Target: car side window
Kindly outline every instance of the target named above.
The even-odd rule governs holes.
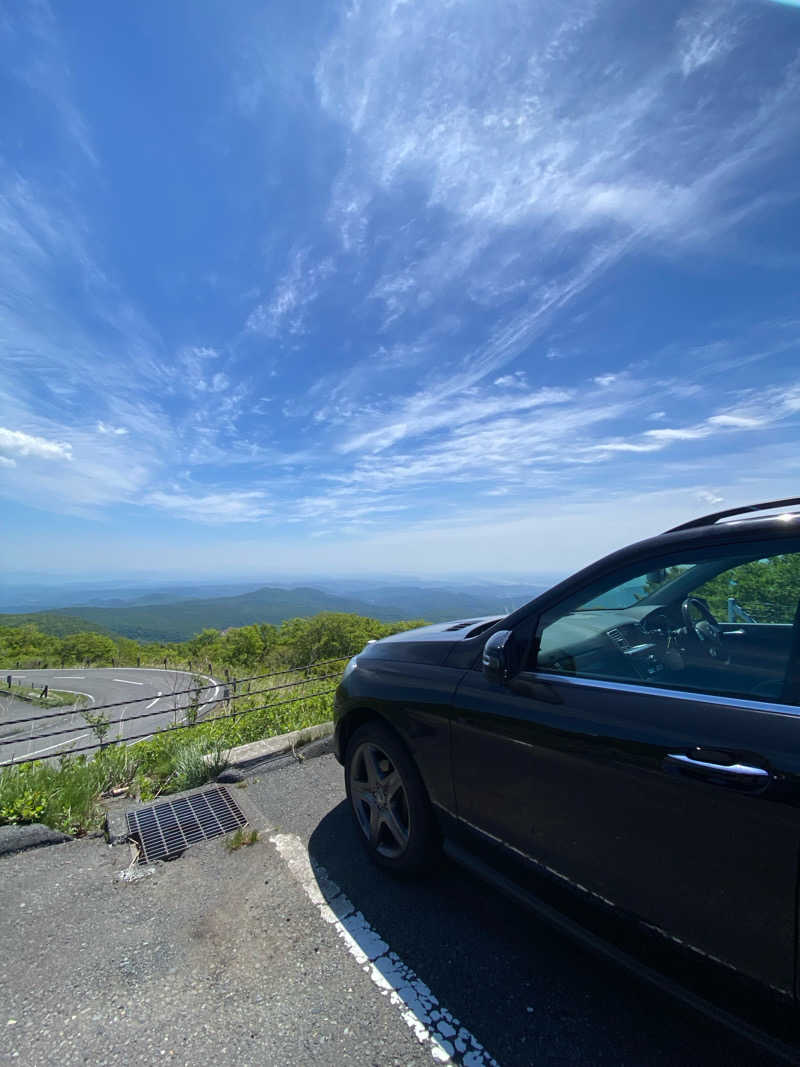
[[[661,557],[611,575],[546,613],[541,620],[534,669],[545,673],[714,694],[785,703],[797,703],[792,665],[800,655],[800,546],[793,542],[779,552],[771,545],[741,545]]]

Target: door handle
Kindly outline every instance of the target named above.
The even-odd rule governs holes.
[[[681,754],[668,754],[665,761],[676,764],[689,769],[705,770],[716,773],[722,773],[741,780],[764,780],[769,778],[769,772],[759,767],[739,763],[729,764],[720,764],[697,759]]]

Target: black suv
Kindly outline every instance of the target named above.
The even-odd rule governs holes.
[[[468,620],[430,626],[371,643],[349,663],[337,692],[335,744],[359,836],[375,862],[398,873],[423,869],[440,847],[508,888],[555,880],[573,895],[636,921],[639,932],[676,942],[790,1000],[796,998],[800,837],[800,502],[799,498],[718,512],[614,553],[573,576],[507,617]]]

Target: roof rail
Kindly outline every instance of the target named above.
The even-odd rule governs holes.
[[[734,508],[729,509],[709,514],[679,525],[667,531],[669,533],[711,525],[722,519],[736,515],[772,509],[789,505],[800,505],[800,497],[794,497]]]

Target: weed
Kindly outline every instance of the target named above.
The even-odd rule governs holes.
[[[108,717],[102,712],[97,712],[83,711],[82,715],[85,721],[101,745],[103,744],[106,735],[110,729],[111,723]]]
[[[290,704],[268,703],[271,693],[252,693],[237,700],[237,717],[213,718],[197,723],[191,730],[168,728],[133,746],[104,742],[110,726],[100,712],[82,712],[102,747],[94,753],[7,767],[0,770],[0,824],[38,821],[69,833],[84,833],[101,827],[105,813],[99,799],[112,790],[124,788],[146,802],[162,794],[201,786],[215,777],[228,765],[230,748],[331,719],[331,697],[325,690],[329,683],[313,679],[289,691],[299,700]],[[271,679],[271,685],[297,680],[295,674]]]
[[[199,738],[183,744],[174,756],[172,784],[176,791],[195,788],[216,777],[228,764],[229,753],[218,741],[214,744],[211,752],[207,753],[208,743]]]
[[[250,827],[243,827],[236,830],[225,839],[226,848],[231,852],[235,851],[242,847],[253,845],[258,840],[259,834],[257,829]]]
[[[96,768],[83,757],[72,758],[65,756],[57,764],[38,762],[5,768],[0,776],[0,823],[14,823],[40,822],[68,833],[97,828],[102,820],[98,802],[99,792]]]

